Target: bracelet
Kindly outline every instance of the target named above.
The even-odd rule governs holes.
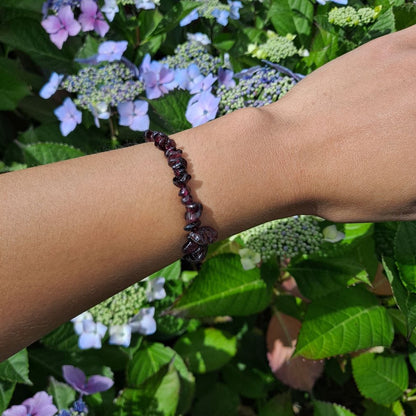
[[[191,177],[186,170],[188,162],[184,159],[182,150],[176,148],[176,142],[163,133],[149,130],[144,133],[146,142],[154,142],[155,146],[162,150],[167,158],[168,164],[173,170],[174,173],[173,184],[180,188],[178,195],[181,197],[181,201],[185,206],[186,210],[185,215],[186,225],[183,230],[189,231],[187,239],[182,248],[184,255],[183,259],[192,263],[199,263],[203,261],[208,251],[208,244],[212,243],[217,239],[218,235],[217,231],[209,226],[201,226],[200,218],[202,213],[203,207],[200,202],[194,202],[192,197],[190,188],[187,184]]]

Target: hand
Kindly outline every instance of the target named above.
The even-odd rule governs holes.
[[[347,222],[405,220],[416,220],[416,81],[416,26],[374,40],[328,63],[305,78],[280,101],[270,106],[268,111],[275,112],[279,121],[283,118],[290,135],[292,151],[296,153],[295,162],[300,175],[297,179],[297,185],[301,188],[308,212],[334,221]]]

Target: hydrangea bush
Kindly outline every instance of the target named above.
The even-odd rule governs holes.
[[[416,337],[414,268],[416,263],[416,223],[334,224],[315,216],[294,216],[261,225],[211,245],[205,262],[199,270],[180,260],[79,315],[0,364],[0,413],[4,416],[41,416],[98,415],[102,416],[305,415],[412,415],[416,413]],[[171,134],[204,123],[243,107],[260,107],[276,101],[313,70],[368,41],[416,23],[416,4],[407,0],[116,0],[2,0],[0,6],[0,127],[0,173],[8,172],[143,142],[142,132],[150,128]]]

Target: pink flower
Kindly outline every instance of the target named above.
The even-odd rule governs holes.
[[[31,398],[24,401],[21,405],[13,406],[9,409],[4,411],[2,415],[5,416],[25,416],[29,415],[36,416],[51,416],[55,415],[58,410],[52,403],[52,397],[45,392],[43,391],[37,393]]]
[[[74,18],[72,10],[70,6],[63,6],[58,12],[56,16],[50,15],[40,23],[46,31],[50,36],[51,41],[60,49],[62,49],[63,43],[67,40],[68,36],[74,36],[78,34],[81,29],[80,25]]]
[[[79,21],[81,25],[84,32],[95,30],[102,38],[108,32],[109,26],[105,20],[101,12],[98,7],[97,3],[93,0],[82,0],[80,6],[82,12],[79,17]]]

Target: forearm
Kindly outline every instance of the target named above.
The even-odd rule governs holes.
[[[29,169],[0,176],[0,187],[5,197],[0,207],[0,282],[3,293],[0,305],[0,360],[15,352],[59,325],[113,294],[178,259],[186,236],[183,205],[172,182],[172,173],[162,153],[150,143]],[[218,229],[220,239],[265,221],[294,214],[301,209],[302,202],[294,184],[296,179],[294,163],[297,158],[289,156],[284,124],[279,128],[278,116],[272,117],[267,111],[247,109],[173,136],[179,148],[183,149],[188,161],[188,171],[192,176],[190,184],[194,198],[204,204],[202,223]]]

